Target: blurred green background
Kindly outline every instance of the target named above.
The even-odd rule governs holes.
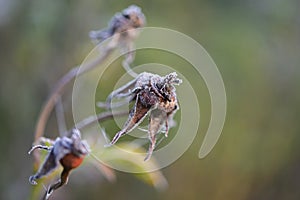
[[[78,1],[62,0],[32,0],[28,1],[14,0],[0,0],[0,42],[1,46],[0,63],[1,96],[0,101],[0,146],[2,154],[0,158],[0,199],[28,199],[32,187],[28,182],[28,178],[32,173],[32,157],[26,154],[33,141],[33,134],[37,118],[41,108],[55,82],[73,66],[81,63],[93,46],[88,37],[88,31],[105,27],[112,16],[132,3],[140,6],[147,18],[147,25],[174,29],[190,36],[204,46],[216,63],[223,77],[227,93],[228,109],[226,122],[221,138],[209,156],[202,160],[198,160],[198,151],[208,124],[210,111],[209,96],[203,88],[203,100],[200,104],[202,120],[198,135],[190,148],[179,160],[162,170],[170,185],[165,191],[158,191],[129,174],[117,172],[117,181],[112,184],[100,177],[97,181],[88,171],[71,174],[70,183],[55,193],[56,199],[161,199],[192,199],[216,200],[223,199],[239,200],[256,199],[300,199],[300,122],[300,95],[299,91],[300,79],[300,12],[300,2],[296,0],[245,0],[241,1],[201,0],[174,1],[170,0],[111,1],[97,0]],[[55,121],[52,117],[47,128],[47,133],[56,133]],[[71,181],[77,177],[82,183]],[[69,125],[71,113],[67,110],[69,114]]]

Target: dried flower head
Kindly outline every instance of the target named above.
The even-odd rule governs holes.
[[[95,31],[91,31],[89,34],[90,38],[98,42],[100,42],[116,34],[121,34],[123,40],[129,38],[131,39],[136,36],[136,31],[133,29],[139,28],[144,26],[146,22],[145,16],[144,15],[139,7],[135,5],[131,5],[120,13],[116,13],[113,17],[109,23],[107,28],[102,30]],[[127,32],[125,32],[129,30],[131,31]]]
[[[141,10],[141,8],[135,5],[131,5],[120,13],[116,13],[110,21],[107,28],[95,31],[90,31],[89,35],[92,40],[97,44],[106,39],[112,37],[112,40],[108,44],[109,49],[119,47],[122,53],[124,53],[125,59],[122,64],[123,68],[132,76],[136,78],[137,74],[131,70],[130,64],[134,61],[135,54],[133,40],[138,36],[138,32],[137,28],[144,27],[146,23],[146,19],[144,15]]]
[[[30,176],[29,181],[33,185],[37,184],[36,180],[41,178],[47,175],[57,168],[60,163],[63,168],[61,175],[60,180],[49,187],[44,198],[48,199],[52,192],[67,183],[69,174],[71,170],[78,167],[82,162],[84,158],[89,152],[89,148],[86,142],[81,140],[80,133],[78,129],[73,129],[69,137],[58,138],[54,141],[47,139],[54,145],[49,147],[48,146],[38,145],[34,146],[29,152],[29,154],[36,149],[43,149],[49,152],[40,168],[36,174]]]
[[[114,98],[125,98],[124,102],[129,101],[129,102],[135,100],[135,105],[131,110],[128,119],[121,130],[115,135],[110,144],[111,145],[115,144],[120,137],[128,133],[141,123],[148,113],[150,113],[150,120],[148,128],[149,139],[151,143],[149,147],[148,154],[145,160],[148,160],[152,154],[155,147],[157,134],[163,130],[165,131],[165,136],[168,136],[169,123],[173,121],[173,116],[179,108],[176,93],[175,85],[179,85],[182,81],[177,78],[177,74],[174,72],[162,77],[156,74],[144,72],[139,75],[132,81],[120,88],[112,92],[107,99],[106,107],[110,107],[111,100]]]

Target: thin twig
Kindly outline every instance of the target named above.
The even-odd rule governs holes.
[[[125,55],[126,57],[124,61],[123,60],[122,65],[126,72],[134,78],[135,78],[139,75],[135,72],[134,72],[130,66],[130,64],[133,62],[134,58],[134,54],[136,53],[132,52],[127,53],[130,55]]]
[[[125,111],[121,111],[113,113],[109,111],[107,112],[101,113],[95,116],[91,116],[85,119],[80,122],[79,122],[75,125],[77,129],[82,129],[91,124],[97,122],[101,122],[105,120],[109,119],[113,117],[118,117],[128,115],[128,111],[126,109]]]

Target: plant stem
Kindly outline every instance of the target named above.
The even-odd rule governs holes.
[[[67,84],[73,79],[77,76],[81,75],[88,71],[89,71],[94,68],[98,65],[102,63],[111,53],[114,48],[115,47],[109,47],[104,50],[104,52],[101,56],[87,64],[86,64],[84,69],[80,71],[80,66],[77,66],[69,71],[69,72],[60,79],[54,88],[51,94],[40,113],[36,127],[35,132],[35,142],[43,135],[45,128],[47,122],[51,112],[53,109],[58,99],[64,92]]]

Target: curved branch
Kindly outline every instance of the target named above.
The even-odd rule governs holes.
[[[80,70],[80,65],[72,69],[58,81],[51,94],[40,113],[36,127],[35,132],[35,142],[43,135],[45,128],[47,122],[51,112],[53,109],[58,99],[64,92],[67,84],[77,76],[81,75],[91,70],[104,61],[111,53],[114,48],[113,46],[107,46],[109,47],[104,50],[104,52],[101,56],[87,64],[86,63],[86,67],[82,70]]]

